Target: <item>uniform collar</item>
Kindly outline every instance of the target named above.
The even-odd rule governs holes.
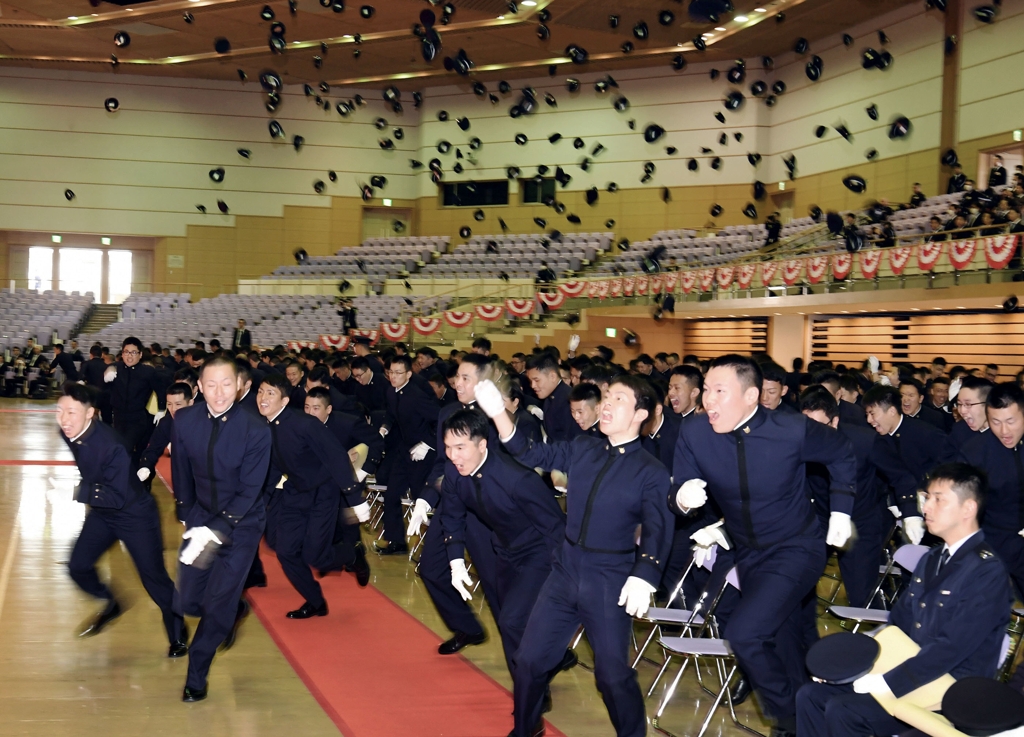
[[[763,408],[758,404],[753,411],[734,428],[733,433],[742,430],[749,432],[746,428],[749,426],[754,426],[759,425],[764,416],[764,412],[760,412]]]
[[[93,420],[89,420],[87,424],[83,430],[79,434],[69,440],[73,443],[80,440],[84,436],[89,433],[93,426]]]
[[[272,424],[287,410],[288,406],[287,404],[272,417],[267,418],[268,424]]]
[[[980,529],[968,535],[951,545],[947,544],[944,544],[943,551],[948,551],[949,555],[951,559],[962,547],[976,536],[980,531]]]
[[[618,449],[619,453],[622,454],[636,451],[641,448],[640,440],[640,436],[636,436],[636,437],[618,444],[614,444],[611,440],[607,440],[604,447],[608,450]]]
[[[660,418],[660,421],[658,425],[649,435],[651,439],[655,438],[665,424],[665,417],[663,412]]]
[[[901,414],[900,420],[896,427],[889,434],[889,436],[894,436],[900,429],[904,420],[904,416]]]
[[[478,466],[471,472],[470,476],[475,476],[479,477],[480,471],[486,464],[489,458],[489,449],[485,449],[485,452],[482,460]]]
[[[229,414],[233,408],[237,405],[237,402],[233,402],[228,408],[219,414],[215,414],[209,409],[209,405],[207,403],[207,414],[210,419],[219,419]]]
[[[411,380],[407,380],[402,386],[395,389],[396,393],[400,393],[401,392],[409,385],[410,381]]]

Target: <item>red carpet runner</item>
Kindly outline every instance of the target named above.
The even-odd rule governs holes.
[[[273,553],[263,546],[260,553],[270,582],[266,589],[250,589],[249,597],[257,616],[301,679],[345,737],[505,737],[512,728],[512,694],[461,656],[439,656],[436,649],[442,639],[372,586],[360,590],[352,574],[333,574],[320,581],[330,608],[329,616],[299,621],[286,619],[285,613],[303,603],[285,577]],[[157,471],[165,482],[170,478],[169,458],[162,458]],[[548,724],[548,737],[565,737],[562,733]]]

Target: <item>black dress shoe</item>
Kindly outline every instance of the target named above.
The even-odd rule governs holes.
[[[578,665],[579,660],[577,655],[573,649],[567,649],[557,668],[557,672],[567,671]]]
[[[400,543],[393,542],[382,548],[375,545],[375,552],[382,556],[396,555],[408,553],[408,546],[404,542]]]
[[[183,657],[188,654],[188,645],[186,641],[178,640],[170,644],[168,652],[168,658],[178,658]]]
[[[545,692],[544,697],[542,703],[542,713],[547,713],[551,711],[553,707],[553,703],[550,688],[547,688]]]
[[[752,689],[750,682],[743,674],[740,674],[740,678],[730,686],[730,694],[733,705],[738,705],[743,703],[750,696]]]
[[[365,588],[368,584],[370,579],[370,566],[366,557],[366,553],[364,545],[360,542],[355,545],[355,558],[353,562],[349,567],[355,575],[359,586]]]
[[[90,637],[98,634],[111,622],[120,616],[124,612],[116,600],[111,599],[106,606],[95,618],[91,624],[78,634],[81,637]]]
[[[267,587],[267,578],[264,572],[256,575],[250,575],[247,579],[244,585],[245,589],[256,587],[261,588]]]
[[[478,634],[472,635],[460,632],[457,632],[453,637],[440,645],[438,649],[439,654],[444,655],[448,655],[456,653],[468,646],[481,644],[486,641],[487,637],[486,633],[482,632]]]
[[[249,615],[251,608],[246,599],[242,598],[239,602],[234,623],[225,640],[220,647],[221,650],[229,650],[235,643],[240,626],[244,619]]]
[[[208,690],[207,687],[199,688],[192,688],[188,686],[185,686],[183,692],[182,701],[188,703],[193,703],[206,699]]]
[[[319,607],[315,606],[306,601],[299,609],[288,612],[286,616],[291,619],[305,619],[313,617],[320,617],[328,615],[328,606],[325,600]]]

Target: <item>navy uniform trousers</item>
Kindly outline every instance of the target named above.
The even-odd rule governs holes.
[[[88,511],[80,534],[75,544],[68,564],[71,577],[82,590],[95,597],[110,600],[115,598],[110,589],[101,582],[95,567],[97,560],[118,540],[123,542],[135,565],[145,590],[161,610],[166,631],[170,642],[178,640],[182,633],[182,619],[174,614],[173,605],[175,587],[166,570],[159,513],[155,501],[149,493],[144,493],[121,510],[92,508]]]
[[[314,578],[311,568],[324,569],[333,568],[335,563],[333,540],[337,526],[340,497],[338,486],[332,481],[319,487],[314,493],[283,493],[275,506],[273,526],[276,532],[274,536],[274,549],[283,570],[289,581],[307,602],[318,608],[324,603],[321,586]]]
[[[809,737],[864,737],[868,735],[887,737],[905,733],[908,726],[887,713],[870,694],[860,694],[854,693],[852,684],[836,685],[819,683],[805,685],[799,692],[798,710],[800,714],[799,737],[804,737],[805,732]]]
[[[430,450],[422,461],[413,461],[409,455],[410,448],[400,443],[395,452],[395,457],[389,473],[383,503],[383,515],[384,537],[389,543],[401,544],[405,542],[405,528],[402,501],[407,492],[415,495],[425,485],[436,458],[436,450]],[[397,428],[391,432],[398,432]]]
[[[153,416],[144,409],[140,411],[114,411],[113,416],[113,427],[121,436],[132,460],[132,468],[137,468],[140,462],[141,457],[147,446],[154,429]]]
[[[189,648],[189,663],[186,686],[195,689],[206,688],[209,669],[217,649],[225,640],[233,627],[246,578],[265,528],[266,516],[262,500],[258,500],[232,531],[230,540],[216,548],[212,564],[204,569],[191,565],[179,564],[175,602],[175,612],[201,618]],[[189,541],[183,540],[182,551]]]

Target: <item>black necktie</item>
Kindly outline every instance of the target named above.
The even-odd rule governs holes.
[[[936,572],[936,576],[940,573],[945,565],[948,561],[950,557],[949,548],[944,548],[941,554]]]
[[[221,418],[215,418],[211,416],[213,424],[208,445],[207,462],[207,470],[210,486],[210,497],[211,511],[217,514],[220,514],[215,471],[215,446],[220,432]]]

